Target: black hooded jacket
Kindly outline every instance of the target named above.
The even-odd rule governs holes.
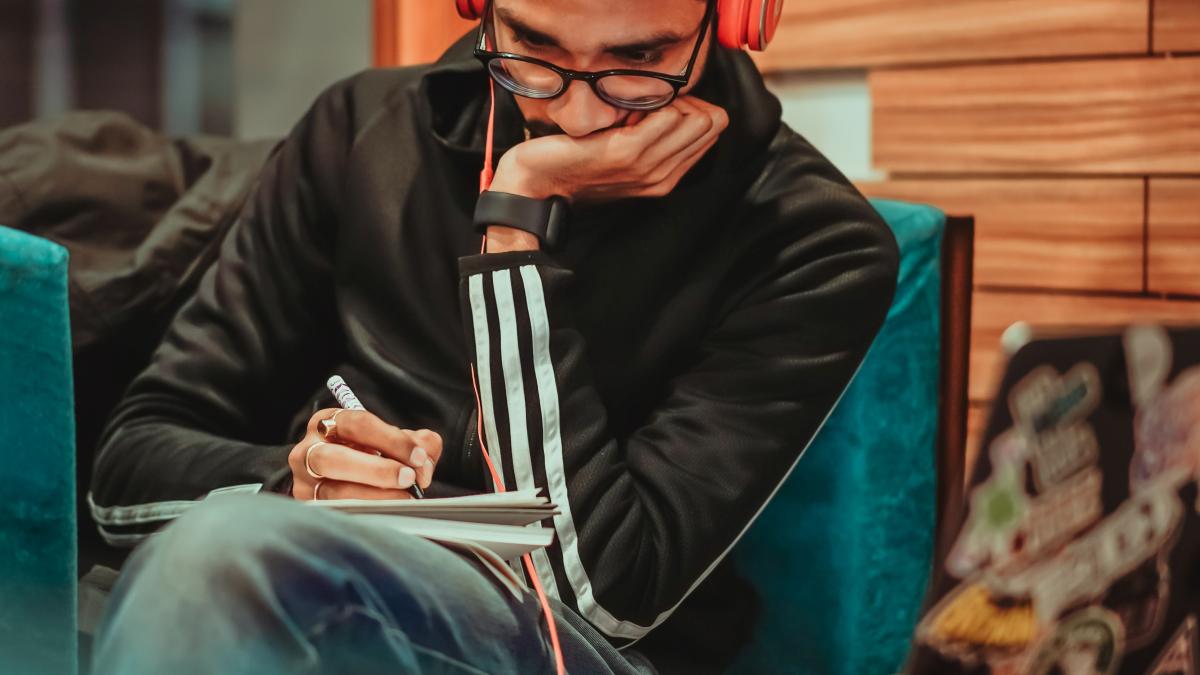
[[[479,371],[486,444],[509,489],[539,485],[560,507],[554,544],[533,559],[546,588],[620,646],[639,640],[660,624],[711,574],[790,472],[854,374],[890,306],[898,267],[896,243],[882,219],[833,166],[780,120],[780,108],[747,55],[715,47],[694,94],[728,110],[731,125],[712,149],[666,198],[626,200],[572,209],[566,242],[559,250],[478,255],[480,239],[470,226],[483,154],[487,85],[467,37],[431,66],[368,71],[336,84],[321,95],[269,162],[196,295],[176,316],[150,366],[135,379],[104,434],[92,485],[92,512],[109,542],[130,544],[212,491],[238,485],[288,491],[287,455],[314,409],[333,405],[323,383],[331,373],[342,374],[368,409],[401,428],[433,428],[445,439],[434,491],[493,489],[481,459],[470,367]],[[511,96],[497,87],[497,156],[523,138],[520,114]],[[695,654],[731,652],[738,640],[726,644],[676,645]],[[729,624],[747,625],[744,617],[724,615]]]

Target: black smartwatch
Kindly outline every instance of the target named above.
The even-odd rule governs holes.
[[[534,234],[546,249],[555,249],[564,240],[567,215],[567,202],[563,197],[555,196],[542,200],[504,192],[485,191],[480,194],[475,210],[473,222],[475,230],[482,233],[491,225],[508,226]]]

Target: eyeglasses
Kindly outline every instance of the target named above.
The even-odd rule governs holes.
[[[487,49],[485,25],[492,20],[491,4],[490,0],[479,28],[474,55],[484,64],[492,78],[507,90],[517,95],[537,99],[552,99],[562,95],[574,79],[587,82],[600,99],[616,107],[638,111],[652,111],[669,105],[688,83],[712,18],[714,2],[708,2],[697,40],[688,63],[682,74],[674,75],[634,69],[618,69],[590,72],[567,69],[533,57],[507,52],[498,52]]]

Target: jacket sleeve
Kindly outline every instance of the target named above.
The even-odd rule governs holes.
[[[341,348],[334,313],[330,252],[338,207],[349,126],[345,85],[336,85],[321,96],[267,162],[238,219],[224,240],[217,262],[205,274],[194,297],[180,309],[148,366],[130,385],[102,435],[96,457],[89,501],[102,534],[112,544],[132,544],[215,489],[278,489],[290,480],[286,458],[297,439],[285,438],[290,421]]]
[[[820,179],[803,185],[805,197],[785,193],[766,200],[745,216],[791,229],[788,244],[753,264],[762,272],[736,293],[742,300],[717,320],[684,372],[675,373],[666,396],[638,429],[621,437],[613,434],[588,368],[587,343],[571,319],[571,274],[543,251],[487,254],[460,258],[461,298],[467,337],[472,338],[486,445],[507,489],[540,486],[562,512],[553,519],[555,544],[533,556],[534,567],[548,593],[559,597],[612,639],[637,640],[663,621],[734,545],[791,470],[851,380],[887,313],[895,287],[898,261],[895,238],[873,209],[848,185]]]

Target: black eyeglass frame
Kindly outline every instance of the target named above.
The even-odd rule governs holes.
[[[572,81],[579,80],[587,83],[597,97],[609,104],[626,110],[645,111],[657,110],[670,104],[678,95],[680,90],[689,83],[694,66],[709,31],[716,3],[710,0],[706,4],[706,11],[700,27],[698,38],[683,74],[673,75],[653,71],[633,69],[612,69],[592,72],[567,69],[534,57],[508,52],[495,51],[484,48],[486,35],[485,27],[488,21],[494,22],[492,11],[492,0],[488,0],[479,27],[473,56],[481,61],[489,76],[507,90],[517,95],[540,100],[551,100],[564,95]],[[562,85],[557,93],[543,96],[532,95],[515,90],[502,80],[492,74],[491,63],[500,58],[516,60],[543,67],[559,75]],[[650,106],[633,106],[613,99],[604,93],[598,85],[599,80],[611,76],[642,76],[661,80],[671,85],[673,91],[670,97],[664,101]]]

